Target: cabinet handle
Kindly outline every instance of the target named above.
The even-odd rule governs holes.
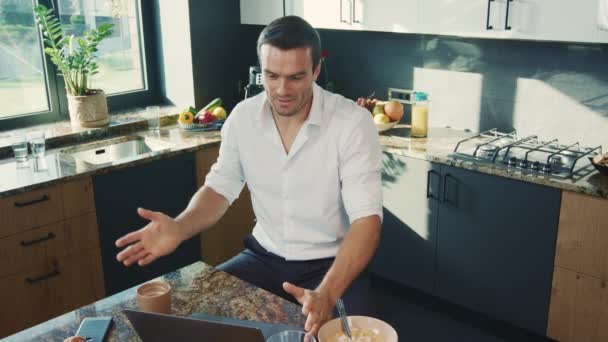
[[[42,242],[55,238],[55,234],[53,232],[49,232],[47,236],[42,237],[35,239],[27,241],[21,241],[21,245],[25,247],[28,246]]]
[[[39,203],[45,201],[50,200],[50,198],[48,195],[44,195],[40,198],[25,202],[14,202],[14,205],[19,208],[23,208],[23,207]]]
[[[452,175],[448,173],[448,174],[445,175],[443,183],[442,196],[442,202],[444,202],[453,206],[456,206],[456,202],[449,199],[449,198],[446,194],[447,182],[449,178],[456,180]]]
[[[512,28],[509,24],[509,16],[510,2],[514,1],[512,0],[507,0],[506,7],[505,27],[505,30],[511,30]]]
[[[345,20],[344,20],[342,15],[343,11],[343,4],[344,0],[340,0],[340,22],[348,24],[352,24],[352,22]],[[350,5],[352,0],[347,0],[349,3]],[[352,4],[350,8],[352,9]]]
[[[38,277],[32,278],[28,277],[25,279],[27,283],[32,284],[39,282],[46,279],[54,277],[60,275],[60,271],[57,269],[56,269],[51,272]]]
[[[357,23],[361,24],[363,22],[361,21],[356,19],[356,12],[355,14],[356,6],[356,2],[355,4],[354,0],[350,0],[353,1],[352,8],[352,13],[353,23]]]
[[[490,25],[490,17],[491,3],[495,0],[488,0],[487,12],[486,25],[486,30],[492,30],[494,26]]]
[[[427,182],[426,195],[427,199],[430,198],[432,198],[436,200],[439,200],[439,198],[433,195],[430,188],[430,183],[431,175],[437,175],[439,178],[439,174],[435,171],[433,170],[429,170],[427,173]]]

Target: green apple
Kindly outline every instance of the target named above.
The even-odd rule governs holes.
[[[377,124],[383,124],[388,123],[390,122],[390,118],[385,114],[378,114],[374,116],[374,122]]]

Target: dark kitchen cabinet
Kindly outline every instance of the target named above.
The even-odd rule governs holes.
[[[95,176],[93,180],[95,195],[106,295],[110,295],[200,260],[200,240],[198,235],[180,245],[176,251],[144,267],[134,265],[127,267],[116,261],[116,255],[120,250],[115,245],[116,240],[127,233],[144,227],[148,221],[138,216],[136,209],[140,207],[155,211],[159,211],[175,218],[187,205],[192,195],[196,192],[195,163],[193,154],[184,154],[178,156],[154,161]]]
[[[438,218],[436,294],[452,302],[512,323],[542,334],[546,331],[560,203],[560,191],[556,189],[443,165],[441,169],[442,183],[441,205]]]
[[[384,214],[381,242],[370,268],[372,272],[445,299],[450,302],[542,334],[546,331],[560,202],[560,191],[556,189],[396,155],[385,154],[383,176]]]
[[[436,229],[438,202],[435,200],[439,194],[439,178],[440,172],[439,165],[422,160],[410,158],[384,152],[382,180],[384,204],[382,230],[380,244],[370,266],[371,272],[419,290],[431,293],[434,288]],[[427,179],[429,183],[427,188]]]

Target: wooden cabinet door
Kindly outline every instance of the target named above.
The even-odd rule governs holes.
[[[47,224],[60,221],[63,217],[63,203],[59,186],[50,186],[48,187],[9,197],[0,199],[0,231],[0,237],[7,236],[15,233]]]
[[[546,330],[559,211],[560,191],[556,189],[448,166],[442,164],[442,204],[439,209],[437,240],[437,275],[436,292],[439,296],[457,304],[531,330],[543,334]]]
[[[608,341],[608,282],[603,280],[560,267],[555,267],[547,333],[548,336],[562,342],[593,342]]]
[[[590,275],[602,279],[608,279],[608,200],[567,191],[563,191],[562,196],[558,235],[555,259],[555,265]]]
[[[405,285],[429,293],[433,292],[435,273],[435,247],[437,235],[436,229],[440,173],[439,166],[423,160],[406,157],[384,152],[383,161],[382,185],[383,189],[383,219],[380,243],[370,266],[371,272]]]
[[[77,216],[95,211],[95,208],[92,179],[89,177],[80,179],[61,184],[61,189],[62,193],[64,217],[69,218]]]
[[[240,0],[240,8],[241,24],[266,25],[275,19],[283,16],[283,0]]]
[[[43,263],[21,273],[0,279],[0,301],[5,308],[2,312],[0,318],[0,337],[8,335],[27,328],[79,307],[89,304],[104,297],[103,282],[100,253],[100,249],[92,249],[85,253],[56,258],[50,258]]]

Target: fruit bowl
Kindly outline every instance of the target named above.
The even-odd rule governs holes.
[[[222,126],[225,120],[216,120],[216,121],[209,123],[179,123],[179,127],[184,130],[189,131],[206,131],[217,130],[221,129]]]
[[[383,132],[392,128],[399,122],[397,121],[392,121],[394,122],[382,123],[375,123],[376,127],[378,132]]]
[[[608,161],[607,163],[608,157],[608,153],[603,154],[605,155],[599,155],[599,154],[592,158],[590,157],[589,159],[594,167],[598,170],[601,174],[608,175]]]

